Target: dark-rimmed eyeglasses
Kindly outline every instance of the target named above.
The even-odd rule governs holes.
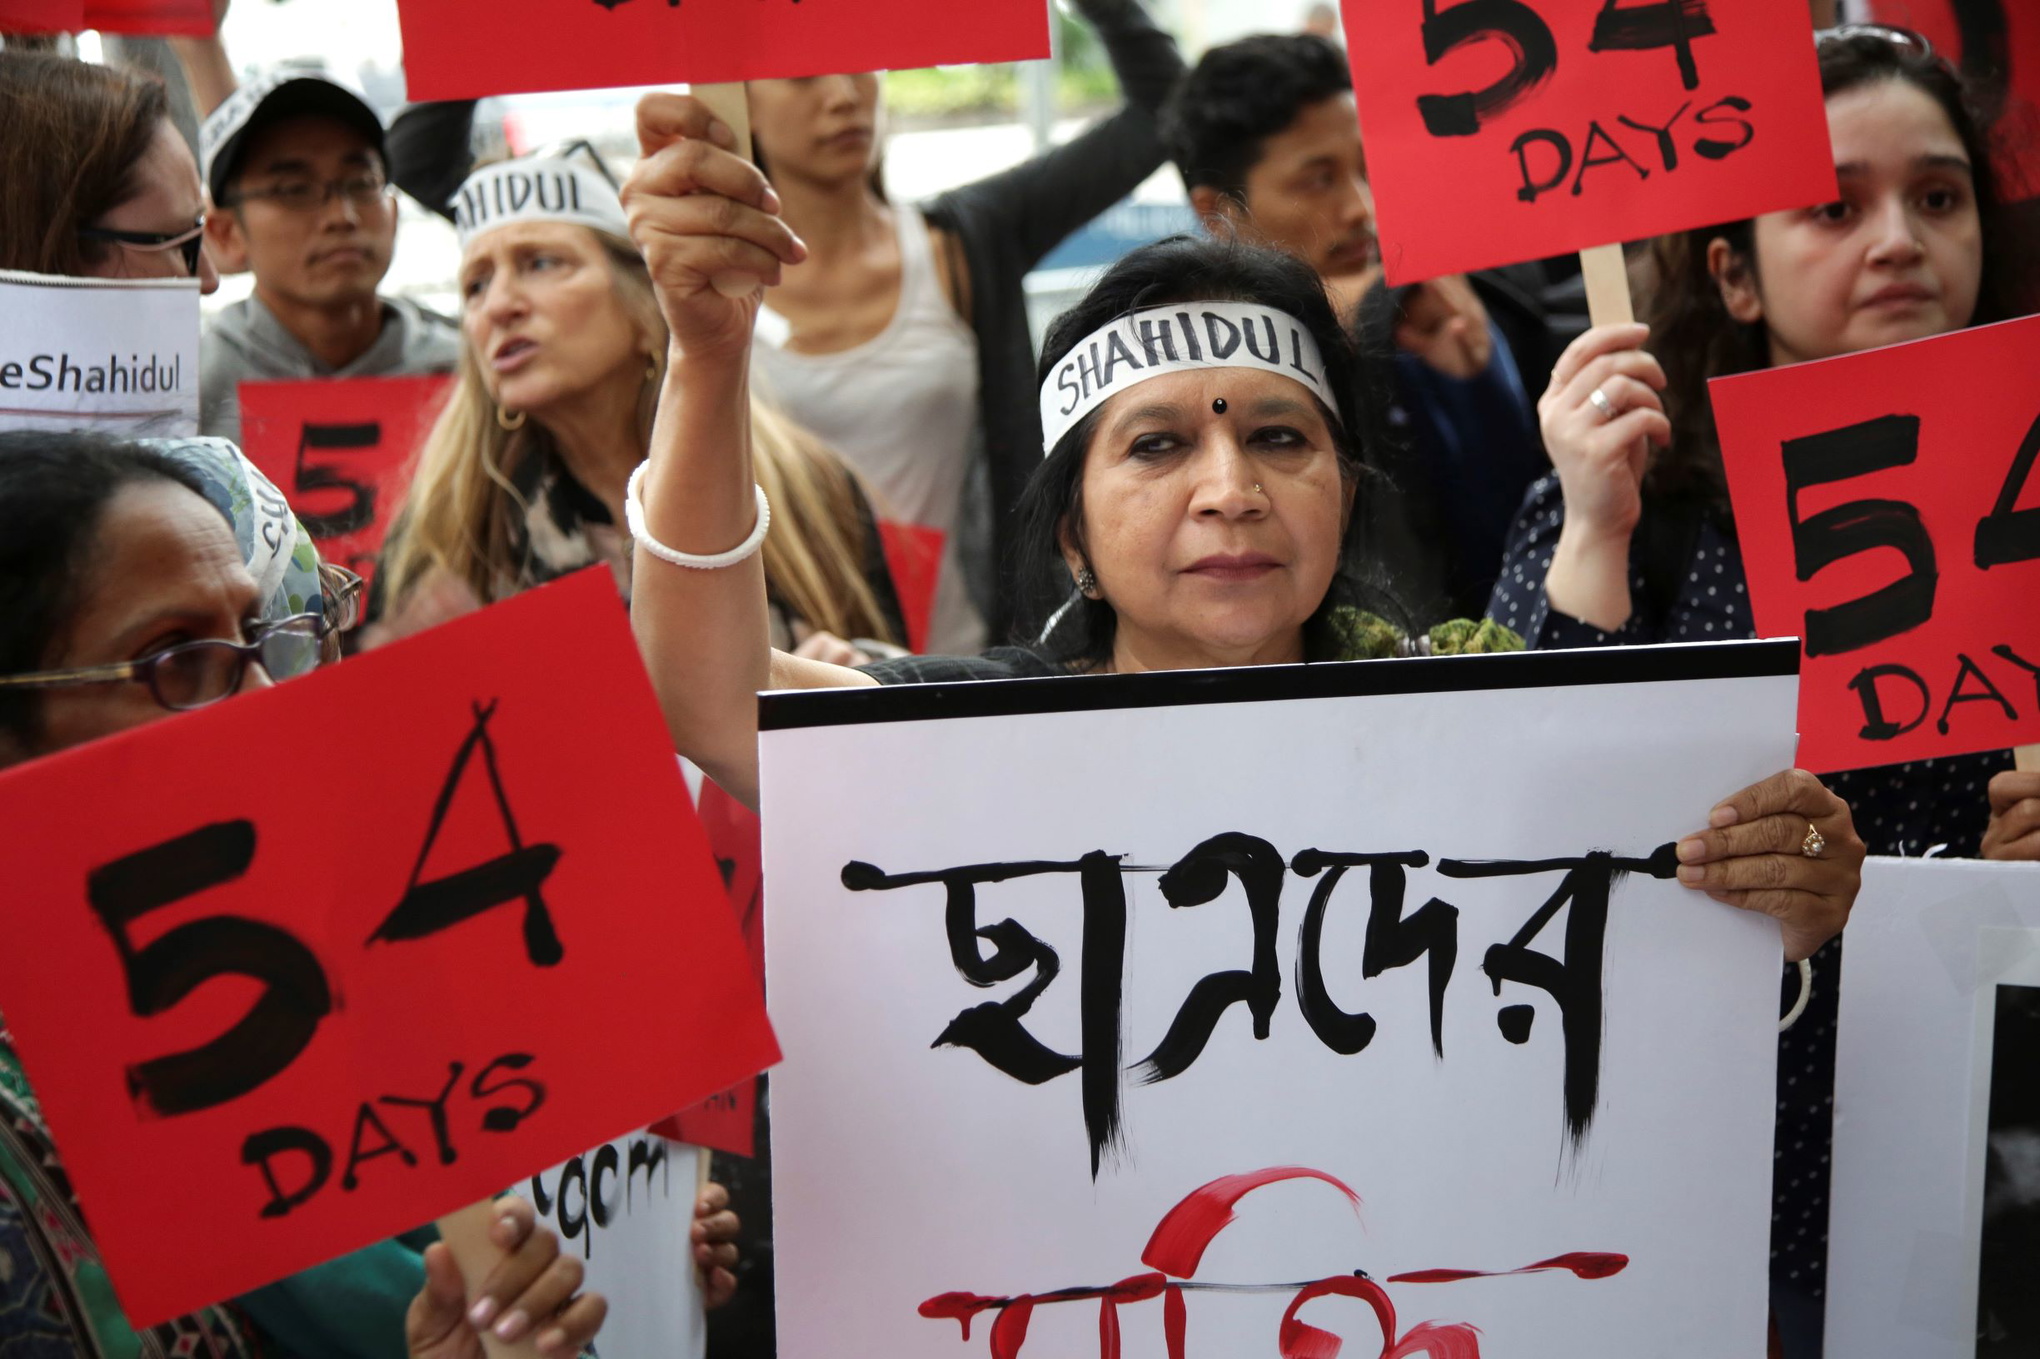
[[[365,212],[381,205],[391,187],[382,171],[369,170],[326,181],[289,179],[265,187],[234,190],[225,201],[224,206],[237,207],[249,201],[268,201],[289,212],[308,213],[322,209],[337,196],[359,211]]]
[[[250,663],[259,663],[270,678],[278,682],[308,674],[329,657],[328,638],[337,636],[324,612],[297,615],[250,628],[250,640],[204,639],[178,644],[134,661],[0,677],[0,687],[42,689],[131,682],[146,683],[157,704],[170,711],[185,711],[208,706],[238,693]]]
[[[155,252],[178,249],[189,276],[198,277],[206,219],[202,213],[189,230],[173,233],[158,233],[131,231],[100,227],[81,227],[77,234],[84,239],[115,243],[129,249],[147,252]]]

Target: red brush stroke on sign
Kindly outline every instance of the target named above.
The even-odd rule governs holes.
[[[1142,1255],[1143,1263],[1179,1278],[1193,1277],[1210,1242],[1234,1220],[1238,1201],[1256,1189],[1272,1183],[1301,1178],[1317,1179],[1335,1188],[1358,1210],[1362,1204],[1357,1194],[1336,1177],[1302,1167],[1278,1167],[1216,1179],[1187,1196],[1168,1213],[1158,1225]]]
[[[1050,54],[1046,7],[1034,0],[717,0],[493,0],[398,0],[410,100],[473,98],[497,94],[687,82],[723,82],[1041,58]]]
[[[0,775],[0,925],[36,947],[0,949],[0,990],[9,1023],[127,1317],[140,1327],[240,1293],[469,1204],[753,1073],[777,1056],[760,998],[608,570],[598,568],[299,679],[45,758]],[[205,1248],[166,1248],[168,1222]]]
[[[917,1311],[925,1318],[957,1321],[968,1343],[972,1318],[988,1310],[997,1313],[990,1338],[992,1359],[1019,1359],[1036,1306],[1092,1300],[1099,1302],[1100,1359],[1120,1359],[1120,1306],[1162,1297],[1164,1338],[1169,1359],[1187,1359],[1188,1318],[1184,1292],[1204,1288],[1236,1290],[1241,1286],[1203,1284],[1189,1281],[1209,1243],[1235,1220],[1235,1207],[1244,1196],[1269,1184],[1298,1179],[1315,1179],[1336,1188],[1357,1211],[1359,1196],[1336,1177],[1309,1168],[1286,1166],[1222,1177],[1195,1190],[1169,1210],[1153,1234],[1142,1260],[1160,1272],[1133,1276],[1108,1286],[1065,1288],[1043,1293],[1001,1297],[954,1291],[925,1300]],[[1302,1308],[1321,1297],[1342,1296],[1365,1301],[1373,1310],[1383,1338],[1377,1359],[1479,1359],[1478,1328],[1464,1323],[1422,1322],[1399,1335],[1395,1308],[1385,1289],[1361,1271],[1301,1283],[1246,1285],[1247,1291],[1295,1291],[1280,1321],[1277,1349],[1282,1359],[1338,1359],[1344,1339],[1301,1320]],[[1440,1283],[1557,1270],[1585,1279],[1603,1279],[1620,1272],[1630,1263],[1625,1255],[1575,1251],[1516,1269],[1497,1271],[1434,1269],[1390,1276],[1388,1283]]]
[[[1842,357],[1716,380],[1710,386],[1755,621],[1761,636],[1803,638],[1799,710],[1799,763],[1816,773],[1998,749],[2040,741],[2040,404],[2031,377],[2040,367],[2040,318],[2027,318]]]
[[[1399,284],[1831,201],[1837,185],[1805,7],[1762,0],[1469,0],[1459,4],[1369,3],[1344,6],[1349,54],[1386,278]]]

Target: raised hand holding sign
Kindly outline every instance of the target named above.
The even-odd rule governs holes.
[[[38,947],[0,955],[0,1001],[129,1318],[142,1325],[237,1293],[487,1196],[534,1172],[745,1078],[776,1057],[757,987],[606,572],[584,574],[299,681],[35,762],[0,779],[10,908]],[[191,1223],[210,1243],[201,1253],[161,1250],[162,1221]],[[258,763],[229,755],[266,750],[288,763],[289,779],[266,787]]]
[[[1422,0],[1421,5],[1348,5],[1348,44],[1387,278],[1400,283],[1588,248],[1795,206],[1833,196],[1834,178],[1812,42],[1804,9],[1754,0]]]

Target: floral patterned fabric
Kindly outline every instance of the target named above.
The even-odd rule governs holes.
[[[125,1320],[17,1058],[8,1031],[0,1020],[0,1359],[253,1359],[261,1353],[244,1321],[228,1307],[211,1307],[138,1333]]]

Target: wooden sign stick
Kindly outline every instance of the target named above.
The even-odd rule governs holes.
[[[722,82],[692,85],[691,93],[733,130],[736,140],[735,153],[747,160],[754,160],[753,146],[749,116],[747,86],[742,82]],[[760,290],[747,281],[719,275],[712,279],[712,284],[718,293],[731,298],[747,297]]]
[[[477,1299],[483,1284],[493,1270],[505,1257],[505,1252],[490,1239],[490,1230],[497,1217],[494,1200],[483,1200],[441,1217],[437,1224],[442,1239],[448,1246],[461,1272],[470,1306]],[[488,1359],[541,1359],[535,1341],[540,1326],[534,1324],[523,1340],[513,1343],[500,1341],[490,1329],[479,1332],[484,1351]]]
[[[1632,323],[1634,316],[1624,251],[1620,243],[1580,250],[1579,257],[1588,302],[1591,325],[1596,326]]]
[[[2015,747],[2013,751],[2015,768],[2023,772],[2040,772],[2040,744],[2030,744]]]

